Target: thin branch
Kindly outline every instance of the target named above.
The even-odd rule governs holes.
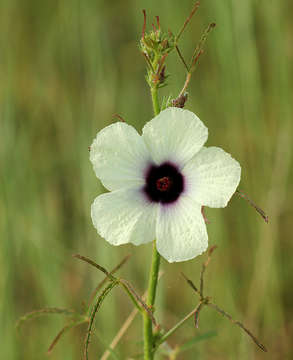
[[[98,285],[94,290],[91,295],[88,304],[89,307],[90,305],[95,298],[98,292],[103,286],[107,281],[108,279],[108,277],[105,277]],[[122,259],[122,261],[115,267],[111,270],[109,274],[112,275],[120,269],[129,259],[131,255],[130,253],[129,255],[128,255]]]
[[[77,321],[73,321],[66,325],[61,329],[53,340],[51,344],[48,349],[47,354],[50,355],[53,349],[56,345],[64,333],[70,330],[71,328],[76,327],[82,324],[86,323],[90,320],[86,319],[82,319],[84,320]]]
[[[149,307],[136,292],[132,286],[129,282],[123,279],[120,279],[120,283],[126,287],[131,293],[135,298],[141,305],[144,309],[152,321],[153,325],[157,327],[157,323],[153,315],[153,313]]]
[[[186,74],[186,79],[182,89],[179,94],[177,98],[177,99],[181,97],[186,91],[190,81],[191,77],[192,74],[189,71],[187,75]]]
[[[193,71],[194,73],[195,67],[195,66],[198,62],[200,56],[202,55],[203,51],[204,50],[200,50],[196,57],[194,58],[190,68],[186,65],[188,70],[188,73],[187,73],[185,82],[182,89],[179,94],[177,98],[174,100],[172,101],[175,103],[179,101],[179,100],[182,96],[186,96],[186,91],[189,85],[191,78]]]
[[[190,65],[188,66],[185,61],[176,44],[176,49],[180,58],[184,65],[187,71],[186,79],[182,89],[179,94],[178,96],[173,102],[177,103],[179,98],[180,99],[185,93],[189,85],[191,78],[192,73],[195,71],[196,67],[199,63],[199,59],[203,52],[203,50],[202,49],[207,39],[208,35],[210,32],[216,25],[215,23],[211,23],[204,32],[201,38],[199,43],[195,48],[195,49],[191,58]]]
[[[141,312],[143,311],[141,310],[143,310],[139,304],[139,300],[138,302],[137,299],[128,287],[124,282],[122,278],[122,282],[120,278],[119,282],[122,287],[123,291],[124,290],[131,300],[136,308]]]
[[[183,56],[180,50],[179,49],[178,45],[176,45],[175,48],[179,56],[179,57],[181,60],[187,72],[189,72],[189,69]]]
[[[185,82],[182,89],[179,94],[177,98],[177,99],[184,95],[189,85],[191,78],[193,70],[194,71],[196,63],[197,63],[199,58],[203,52],[201,49],[193,61],[190,68],[186,67],[188,68],[188,73],[187,73]]]
[[[110,280],[114,281],[117,279],[111,275],[105,268],[96,263],[90,259],[84,256],[77,254],[76,254],[72,256],[88,263],[99,270],[103,272]]]
[[[84,256],[77,254],[72,256],[86,262],[95,267],[107,275],[107,276],[112,282],[113,283],[122,285],[123,288],[127,293],[133,302],[136,307],[140,310],[140,307],[137,302],[139,302],[145,310],[155,326],[157,326],[157,324],[152,312],[150,309],[139,296],[136,292],[131,284],[127,281],[123,279],[117,279],[110,273],[107,270],[90,259]]]
[[[191,13],[190,14],[185,21],[177,36],[176,37],[176,44],[178,41],[185,29],[188,24],[197,10],[198,10],[200,3],[198,2],[196,2],[192,9]]]
[[[196,65],[199,65],[199,60],[200,56],[204,53],[204,50],[201,49],[198,53],[194,58],[190,66],[190,71],[191,73],[195,71],[196,67]]]
[[[194,291],[200,295],[200,292],[199,291],[191,280],[186,277],[182,271],[181,274],[183,277]]]
[[[217,250],[217,245],[214,245],[210,247],[208,251],[208,257],[205,263],[206,268],[208,266],[210,261],[211,261],[211,257],[213,253],[215,250],[216,248]]]
[[[178,41],[185,28],[200,5],[198,1],[194,6],[191,13],[183,25],[179,33],[175,39],[175,48],[187,72],[186,79],[182,89],[179,94],[177,98],[172,101],[173,106],[183,108],[185,104],[187,97],[186,91],[190,82],[192,73],[194,72],[196,68],[199,63],[199,59],[203,52],[202,49],[205,43],[209,33],[216,25],[215,23],[211,23],[206,29],[203,34],[198,44],[195,48],[190,61],[190,65],[188,66],[178,47]]]
[[[204,296],[203,296],[204,278],[204,274],[207,267],[211,259],[211,256],[213,252],[217,247],[218,246],[214,245],[208,251],[208,257],[206,261],[202,264],[202,267],[200,275],[200,290],[199,292],[200,294],[202,300]]]
[[[267,350],[265,346],[259,342],[257,338],[240,322],[233,319],[232,316],[220,308],[216,305],[212,303],[208,303],[207,305],[216,310],[216,311],[230,320],[230,322],[238,326],[246,332],[255,343],[262,351],[267,352]]]
[[[196,328],[200,327],[199,326],[199,315],[200,311],[202,308],[204,304],[202,303],[200,303],[197,309],[194,313],[194,323]]]
[[[208,35],[210,32],[216,25],[215,23],[210,23],[212,24],[209,24],[205,31],[204,31],[202,36],[200,40],[198,45],[196,47],[191,58],[190,65],[189,69],[191,70],[193,66],[194,66],[196,62],[194,61],[197,57],[199,53],[202,49],[207,39]]]
[[[262,217],[267,224],[268,222],[268,217],[263,210],[254,203],[246,194],[241,191],[237,189],[236,192],[239,196],[247,201]]]
[[[181,273],[184,278],[187,282],[192,288],[200,297],[200,302],[197,307],[195,311],[193,311],[194,315],[195,326],[198,327],[199,315],[200,310],[206,305],[211,307],[218,312],[230,320],[230,322],[238,326],[247,333],[259,348],[265,352],[268,352],[265,346],[259,342],[257,338],[240,322],[233,319],[231,315],[227,313],[216,305],[210,302],[210,297],[204,297],[203,293],[204,283],[203,278],[204,280],[204,275],[205,271],[211,260],[211,257],[214,251],[218,247],[215,245],[208,250],[208,256],[206,261],[202,265],[200,276],[200,290],[198,290],[191,280],[186,277],[183,273]]]

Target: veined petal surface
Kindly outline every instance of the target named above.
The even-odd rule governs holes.
[[[130,242],[136,245],[146,243],[155,239],[155,228],[158,206],[158,204],[154,204],[147,201],[140,188],[133,188],[129,189],[124,189],[102,194],[97,197],[91,207],[91,215],[93,223],[99,235],[113,245],[122,245]]]
[[[170,107],[163,111],[144,126],[142,136],[154,160],[158,165],[166,161],[167,161],[176,163],[180,168],[197,153],[207,140],[208,134],[208,130],[199,118],[193,113],[189,111],[174,107]]]
[[[204,147],[187,163],[183,170],[183,174],[186,182],[186,192],[198,203],[210,207],[218,208],[226,206],[231,197],[235,192],[240,181],[241,169],[239,163],[223,150],[217,147]]]
[[[141,186],[144,182],[144,172],[151,160],[150,154],[142,138],[133,127],[122,122],[117,122],[105,128],[98,133],[90,149],[90,159],[93,165],[96,175],[102,182],[105,187],[109,190],[115,190],[134,186]]]
[[[165,206],[161,205],[159,209],[156,229],[157,239],[156,243],[158,252],[169,262],[176,262],[189,260],[203,253],[208,248],[208,237],[204,220],[201,211],[201,205],[197,204],[192,198],[182,195],[175,204]]]

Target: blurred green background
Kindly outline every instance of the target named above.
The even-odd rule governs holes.
[[[147,9],[149,27],[155,15],[160,15],[162,27],[177,32],[192,8],[193,1],[171,1],[33,0],[0,0],[0,165],[1,180],[0,205],[0,319],[1,359],[47,359],[46,349],[66,319],[57,314],[26,323],[18,335],[15,329],[16,320],[26,312],[49,306],[79,309],[103,275],[88,265],[72,258],[71,254],[78,253],[89,256],[109,270],[130,252],[132,257],[119,273],[132,282],[141,294],[146,290],[152,245],[112,247],[97,236],[90,219],[90,205],[102,188],[95,176],[88,158],[88,148],[98,130],[114,121],[111,115],[118,113],[139,130],[152,116],[150,96],[144,79],[145,63],[137,48],[143,20],[141,9]],[[207,23],[215,21],[217,26],[210,36],[200,65],[192,80],[187,108],[196,112],[209,128],[208,145],[220,146],[233,155],[242,165],[241,188],[270,215],[269,225],[243,200],[234,196],[225,210],[207,209],[210,244],[219,245],[206,274],[206,293],[213,297],[214,301],[248,326],[270,350],[263,354],[242,331],[207,307],[201,313],[199,329],[195,329],[191,320],[169,340],[171,345],[180,344],[192,337],[212,331],[218,332],[216,336],[196,344],[194,348],[182,354],[178,359],[292,359],[293,320],[292,315],[292,214],[292,70],[293,50],[292,23],[293,3],[289,1],[245,0],[203,0],[200,8],[181,40],[182,53],[188,58]],[[188,262],[175,264],[161,263],[165,273],[160,283],[156,315],[166,329],[194,308],[197,299],[179,274],[181,270],[197,283],[204,255]],[[121,289],[116,289],[106,300],[98,314],[90,351],[91,359],[99,359],[132,309],[132,305]],[[82,326],[65,335],[51,355],[51,359],[80,359],[86,327]],[[116,350],[121,360],[141,351],[142,330],[141,319],[137,317]],[[185,72],[175,53],[168,58],[169,86],[160,93],[177,95],[184,82]]]

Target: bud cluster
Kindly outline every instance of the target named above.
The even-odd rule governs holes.
[[[165,60],[167,56],[171,51],[175,49],[175,36],[169,31],[166,33],[161,30],[159,18],[157,15],[156,19],[157,25],[152,24],[153,29],[147,32],[146,31],[146,13],[143,9],[144,21],[141,40],[140,41],[139,46],[142,53],[145,58],[148,65],[146,80],[151,88],[158,88],[166,85],[165,81],[167,77],[166,74],[166,69]]]

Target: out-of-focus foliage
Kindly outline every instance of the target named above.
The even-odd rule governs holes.
[[[1,0],[0,5],[0,169],[1,176],[0,211],[0,319],[1,358],[10,360],[45,359],[48,346],[65,321],[61,314],[27,322],[18,336],[15,330],[15,321],[26,312],[48,306],[79,309],[83,300],[88,300],[90,292],[102,278],[102,274],[70,257],[74,252],[87,255],[108,269],[113,268],[129,251],[134,255],[119,273],[134,284],[141,294],[146,288],[152,245],[112,247],[97,236],[90,219],[90,205],[102,188],[95,176],[88,159],[88,148],[97,131],[114,121],[111,116],[117,112],[138,129],[152,117],[151,101],[145,81],[145,63],[136,46],[140,36],[143,18],[141,10],[146,7],[149,27],[155,15],[160,15],[162,27],[177,32],[194,4],[190,1],[160,1],[44,0]],[[189,58],[202,31],[210,21],[218,24],[211,35],[191,84],[187,108],[196,112],[210,130],[208,144],[222,147],[240,161],[243,170],[240,188],[268,212],[271,221],[268,226],[246,202],[234,196],[225,210],[207,210],[210,243],[219,246],[207,271],[207,291],[217,303],[247,325],[270,350],[266,356],[237,328],[207,308],[201,314],[199,330],[194,328],[192,320],[170,339],[171,345],[180,344],[196,335],[216,331],[218,335],[195,345],[195,349],[184,352],[182,359],[289,359],[293,327],[292,314],[292,200],[292,120],[293,52],[292,23],[293,3],[289,1],[237,0],[205,0],[181,40],[181,50]],[[173,264],[161,263],[165,274],[160,282],[157,310],[161,322],[167,329],[194,307],[197,299],[179,275],[181,270],[196,283],[204,256],[185,263]],[[92,336],[91,359],[99,358],[132,309],[132,303],[118,287],[103,304],[96,321],[96,335]],[[81,327],[65,335],[52,354],[51,359],[80,359],[86,327]],[[128,355],[140,353],[141,320],[137,317],[115,352],[124,360]],[[177,96],[184,83],[184,69],[174,51],[168,60],[169,86],[160,94]]]

